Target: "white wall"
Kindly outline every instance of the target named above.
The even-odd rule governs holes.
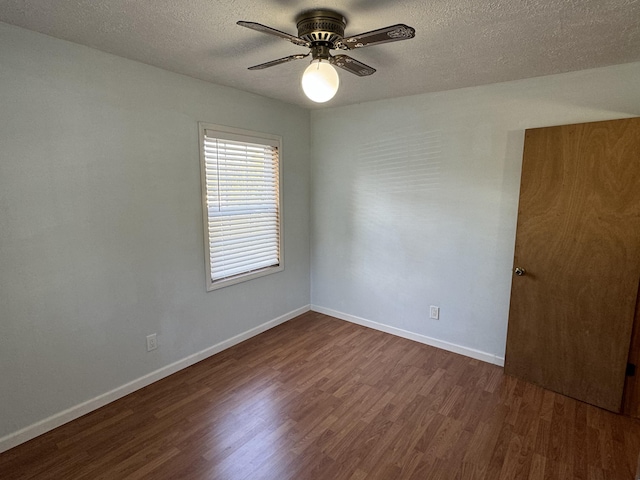
[[[498,363],[504,357],[524,131],[528,128],[626,117],[640,115],[640,63],[632,64],[453,91],[387,100],[312,112],[312,304],[315,309],[438,345],[448,341],[446,347]],[[440,321],[428,320],[429,305],[441,306]]]
[[[303,109],[225,87],[220,87],[0,23],[0,439],[18,430],[309,304],[309,112]],[[285,271],[211,293],[206,293],[198,148],[198,120],[283,135]],[[145,335],[158,332],[159,350],[146,353]]]

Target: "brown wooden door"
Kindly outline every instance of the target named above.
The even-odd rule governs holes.
[[[620,411],[640,272],[640,118],[628,119],[526,130],[515,251],[514,266],[525,269],[524,276],[513,275],[505,365],[505,372],[555,391],[613,411]]]

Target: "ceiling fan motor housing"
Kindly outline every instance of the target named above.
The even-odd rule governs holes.
[[[344,37],[344,31],[347,23],[345,18],[339,13],[329,10],[312,10],[300,14],[297,18],[298,37],[310,42],[315,59],[317,52],[319,58],[328,58],[328,50],[335,48],[341,42]],[[326,52],[321,48],[314,49],[313,47],[326,47]]]

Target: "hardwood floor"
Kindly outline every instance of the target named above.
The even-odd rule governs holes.
[[[634,478],[640,443],[640,421],[605,411],[505,375],[499,367],[311,312],[262,334],[0,455],[0,478],[5,479],[248,479],[352,479],[485,479],[553,479],[624,480]]]

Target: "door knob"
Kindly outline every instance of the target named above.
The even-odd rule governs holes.
[[[515,274],[519,276],[521,276],[525,275],[526,271],[524,268],[516,267],[514,271]]]

